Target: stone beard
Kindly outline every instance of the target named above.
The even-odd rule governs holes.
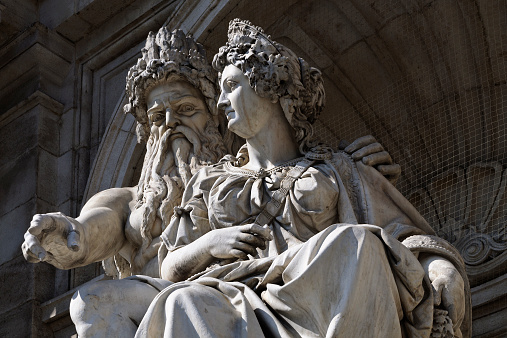
[[[141,234],[143,238],[143,247],[147,247],[152,241],[151,231],[158,217],[162,222],[162,227],[167,226],[173,213],[174,208],[180,204],[182,194],[186,185],[193,175],[203,166],[215,163],[227,153],[222,140],[222,137],[209,114],[204,132],[198,133],[191,128],[180,124],[174,128],[169,128],[158,138],[151,134],[147,144],[147,151],[144,159],[142,172],[138,185],[136,209],[144,207],[142,219]]]

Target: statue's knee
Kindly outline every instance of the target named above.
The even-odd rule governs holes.
[[[168,301],[172,302],[170,303],[181,304],[187,302],[193,298],[194,298],[195,291],[193,288],[189,287],[187,288],[178,288],[172,291],[170,295],[168,297]]]
[[[97,308],[98,299],[92,295],[83,293],[78,290],[74,294],[71,300],[69,310],[71,319],[74,324],[79,337],[99,337],[100,329],[97,332],[97,327],[103,328],[103,325],[100,325],[101,318],[97,316],[96,310]]]
[[[95,313],[96,310],[108,302],[104,298],[107,294],[102,286],[98,283],[93,283],[88,285],[84,285],[77,290],[74,294],[71,300],[70,307],[70,314],[73,321],[80,320],[86,321],[87,317]]]
[[[222,293],[214,288],[196,283],[190,286],[173,289],[167,300],[167,304],[173,304],[176,306],[186,308],[184,307],[201,308],[207,306],[226,307],[229,302],[223,295]]]
[[[128,292],[117,285],[122,283],[118,281],[102,281],[82,286],[73,296],[70,305],[70,316],[76,327],[77,332],[80,337],[109,337],[113,336],[124,337],[129,337],[134,336],[137,327],[133,320],[140,322],[146,311],[147,307],[139,306],[137,299],[133,299],[125,298]],[[134,312],[140,308],[139,314]]]
[[[349,224],[345,225],[341,225],[337,227],[334,228],[333,233],[333,234],[337,234],[340,238],[346,241],[350,241],[354,242],[361,241],[367,236],[368,230],[361,226]]]

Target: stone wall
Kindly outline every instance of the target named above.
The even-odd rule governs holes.
[[[115,106],[124,91],[126,71],[137,58],[141,46],[150,30],[157,30],[180,3],[176,1],[146,0],[30,1],[1,0],[0,5],[0,199],[0,309],[0,337],[52,336],[54,331],[57,336],[68,336],[73,333],[67,317],[60,323],[53,323],[56,317],[41,304],[96,276],[100,271],[99,265],[68,271],[59,271],[45,264],[26,264],[19,247],[33,214],[60,211],[75,217],[80,209],[89,174],[101,140]]]
[[[74,217],[90,195],[106,188],[135,184],[136,171],[142,159],[143,147],[136,145],[132,117],[123,115],[125,73],[135,63],[148,32],[157,30],[163,24],[192,33],[207,49],[209,58],[226,41],[227,21],[236,17],[250,20],[324,72],[328,101],[317,130],[324,140],[335,145],[340,138],[351,139],[372,133],[389,151],[404,170],[397,187],[417,205],[438,232],[470,255],[468,269],[473,275],[473,333],[479,337],[499,337],[507,333],[507,255],[503,246],[507,207],[505,190],[507,157],[507,7],[499,1],[473,0],[364,1],[360,0],[284,1],[273,5],[273,1],[219,1],[96,0],[78,1],[25,1],[0,0],[0,202],[0,336],[69,336],[74,333],[66,311],[73,288],[101,274],[98,264],[68,272],[56,270],[44,264],[25,264],[19,248],[32,214],[59,210]],[[480,248],[478,242],[488,236],[493,239]],[[481,260],[475,258],[488,250],[489,256]]]

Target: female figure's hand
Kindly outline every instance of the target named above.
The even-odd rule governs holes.
[[[265,249],[268,241],[272,240],[273,238],[270,232],[269,228],[260,226],[256,224],[247,224],[249,225],[237,226],[213,230],[205,235],[206,241],[208,247],[207,249],[210,255],[217,259],[229,259],[233,258],[248,259],[248,254],[255,256],[257,252],[256,248]]]
[[[428,275],[433,287],[434,302],[434,306],[440,308],[447,310],[450,317],[454,324],[463,319],[465,311],[464,284],[463,279],[458,271],[451,262],[439,256],[430,255],[419,260]]]
[[[274,239],[271,234],[269,228],[260,226],[256,224],[248,224],[246,225],[229,227],[210,231],[193,242],[168,254],[164,259],[161,266],[161,277],[172,282],[176,282],[184,280],[195,274],[205,270],[209,265],[218,260],[241,259],[248,259],[248,254],[255,256],[257,253],[257,248],[265,249],[267,245],[267,241]]]

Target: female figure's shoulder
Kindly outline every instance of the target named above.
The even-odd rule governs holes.
[[[320,145],[312,148],[305,155],[305,160],[309,161],[311,164],[305,171],[295,185],[295,191],[308,195],[313,195],[317,194],[328,197],[334,196],[332,199],[334,200],[339,192],[339,175],[335,162],[341,161],[341,154],[337,155],[329,146]]]
[[[226,174],[225,165],[229,162],[233,161],[234,157],[231,155],[226,155],[217,163],[212,165],[208,165],[204,166],[197,171],[192,177],[185,188],[182,201],[188,200],[197,195],[201,195],[210,191],[217,180],[222,176]]]
[[[328,177],[333,177],[345,175],[346,176],[350,176],[354,166],[354,162],[349,154],[341,150],[336,150],[326,145],[320,145],[312,148],[305,154],[305,158],[314,162],[310,171],[311,172],[317,171]]]

